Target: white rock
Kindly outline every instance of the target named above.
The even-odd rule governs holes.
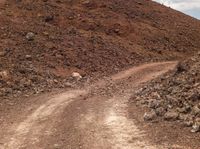
[[[30,32],[26,34],[26,39],[30,41],[34,40],[35,34],[32,32]]]
[[[82,79],[82,76],[77,72],[73,72],[72,75],[72,77],[78,80]]]

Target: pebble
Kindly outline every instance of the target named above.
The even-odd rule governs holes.
[[[34,40],[35,36],[36,35],[32,32],[30,32],[26,34],[26,38],[29,42],[30,41]]]
[[[178,119],[179,114],[177,112],[171,111],[169,111],[164,114],[164,119],[168,121],[174,121]]]
[[[197,123],[195,123],[192,127],[192,128],[191,132],[195,133],[200,131],[200,125]]]
[[[153,110],[150,112],[146,112],[143,117],[144,121],[151,121],[155,119],[157,117],[155,112]]]
[[[82,79],[82,76],[77,72],[73,72],[72,75],[72,77],[76,79],[77,80],[78,80]]]

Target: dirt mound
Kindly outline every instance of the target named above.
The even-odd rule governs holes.
[[[64,87],[69,86],[68,81],[73,72],[77,72],[84,76],[101,76],[116,72],[127,67],[150,61],[167,60],[182,58],[191,54],[200,48],[200,22],[183,14],[148,0],[127,0],[125,4],[123,0],[85,0],[81,1],[75,0],[32,0],[28,1],[24,0],[9,0],[0,2],[0,72],[1,76],[0,81],[0,97],[11,95],[17,96],[25,92],[29,92],[36,93],[56,87]]]
[[[183,123],[186,127],[192,127],[192,132],[200,131],[200,74],[200,52],[194,57],[190,58],[190,59],[183,62],[178,65],[176,71],[169,75],[166,75],[159,79],[152,82],[144,88],[143,88],[136,94],[140,96],[137,98],[139,103],[147,106],[152,110],[149,114],[147,113],[144,115],[148,115],[148,118],[151,118],[155,112],[158,116],[162,116],[166,120],[179,121]]]

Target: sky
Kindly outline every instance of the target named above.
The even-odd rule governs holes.
[[[171,7],[172,8],[183,12],[184,13],[185,13],[198,19],[200,19],[200,0],[153,0],[158,2],[164,4]]]

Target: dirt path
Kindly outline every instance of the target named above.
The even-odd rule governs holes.
[[[0,148],[5,149],[52,149],[56,148],[65,149],[75,149],[79,148],[88,149],[143,149],[166,148],[163,146],[156,146],[149,143],[148,138],[145,137],[145,131],[140,129],[140,127],[136,125],[134,119],[130,119],[128,116],[128,101],[135,89],[143,83],[155,78],[160,75],[172,69],[176,66],[176,62],[163,62],[161,63],[156,63],[148,64],[126,70],[115,75],[97,82],[82,89],[72,90],[56,95],[46,95],[38,98],[36,102],[19,109],[13,109],[7,118],[10,123],[6,123],[0,124],[1,128],[0,133],[1,136],[0,141]]]

